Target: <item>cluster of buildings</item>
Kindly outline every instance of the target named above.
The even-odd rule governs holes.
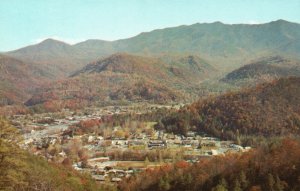
[[[154,135],[150,135],[146,133],[142,133],[130,135],[128,138],[122,137],[123,138],[117,137],[107,137],[88,135],[88,144],[87,148],[91,150],[96,148],[100,149],[105,147],[107,151],[107,149],[117,149],[115,148],[124,149],[142,149],[146,150],[159,149],[164,149],[183,148],[187,150],[202,151],[201,154],[204,155],[210,155],[210,153],[214,153],[214,155],[220,154],[224,154],[227,152],[242,152],[246,151],[250,149],[249,147],[244,147],[235,144],[231,141],[222,141],[217,138],[211,137],[202,136],[194,132],[188,132],[186,136],[180,135],[175,135],[171,133],[166,133],[162,131],[154,131]]]
[[[27,118],[26,116],[15,116],[13,121],[24,130],[24,140],[22,148],[35,147],[37,153],[42,150],[50,146],[59,145],[62,147],[70,141],[76,139],[82,141],[82,147],[90,153],[109,151],[128,151],[132,150],[137,151],[149,152],[158,150],[179,151],[183,154],[183,160],[190,162],[195,162],[199,160],[203,157],[208,157],[216,155],[222,155],[228,153],[235,153],[247,151],[251,147],[244,147],[235,144],[231,141],[222,141],[217,138],[190,131],[184,136],[155,130],[147,131],[142,131],[138,133],[127,133],[127,136],[114,136],[114,132],[117,132],[122,127],[115,127],[110,136],[100,136],[92,133],[80,135],[74,135],[69,133],[69,126],[73,125],[83,120],[94,119],[99,119],[103,115],[108,115],[128,112],[131,108],[108,107],[96,112],[91,112],[91,114],[77,115],[70,113],[66,116],[59,118],[40,116]],[[80,171],[88,171],[96,181],[105,181],[116,182],[120,181],[125,177],[129,177],[137,171],[144,169],[146,165],[136,168],[130,168],[130,166],[119,168],[118,161],[111,160],[111,158],[106,156],[96,157],[94,156],[87,159],[87,164],[83,165],[82,161],[73,163],[73,168]],[[58,153],[58,157],[62,160],[68,156],[63,150]],[[48,153],[45,157],[49,160],[55,157]],[[172,159],[166,159],[165,162],[172,161]],[[135,161],[142,163],[145,161]]]

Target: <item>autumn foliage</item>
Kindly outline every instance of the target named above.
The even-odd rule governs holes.
[[[232,154],[224,156],[220,156],[209,159],[202,159],[198,162],[194,164],[190,164],[185,162],[180,162],[173,165],[169,165],[154,169],[145,171],[140,175],[126,180],[119,185],[120,190],[142,190],[146,191],[155,190],[159,191],[164,190],[180,191],[189,190],[249,190],[272,190],[276,191],[293,190],[299,190],[300,181],[300,163],[299,159],[300,155],[300,145],[299,141],[289,139],[285,139],[278,143],[272,143],[267,146],[264,146],[243,154]]]
[[[215,136],[225,139],[235,140],[240,136],[263,136],[263,137],[299,134],[300,122],[300,78],[283,78],[283,79],[260,85],[254,88],[232,93],[228,93],[217,97],[209,98],[205,100],[201,100],[189,106],[171,114],[161,120],[162,123],[160,127],[168,131],[184,134],[187,130],[192,129],[199,131],[203,131]]]

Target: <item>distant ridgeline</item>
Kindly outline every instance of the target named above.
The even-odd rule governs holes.
[[[114,41],[89,40],[73,45],[51,39],[46,40],[38,44],[25,47],[17,50],[4,53],[0,57],[0,108],[1,115],[9,108],[10,113],[27,112],[24,104],[31,107],[33,111],[56,111],[62,108],[80,108],[92,105],[99,105],[126,104],[134,102],[168,103],[189,103],[200,97],[212,94],[218,94],[237,87],[242,87],[272,80],[276,78],[291,76],[299,76],[300,42],[300,25],[282,20],[258,25],[235,24],[231,25],[218,22],[212,23],[194,24],[189,26],[185,25],[142,33],[132,38]]]
[[[192,54],[201,55],[208,59],[213,59],[218,58],[217,60],[224,63],[222,60],[228,59],[233,60],[240,58],[241,62],[245,57],[253,58],[267,54],[281,53],[287,55],[299,57],[300,41],[300,25],[282,20],[272,22],[258,25],[234,24],[235,25],[224,24],[220,22],[186,25],[156,30],[142,33],[134,37],[126,39],[114,41],[88,40],[74,45],[70,45],[56,40],[48,39],[36,45],[30,46],[6,53],[13,57],[50,66],[52,66],[53,70],[60,71],[67,74],[79,69],[87,63],[118,52],[125,52],[135,54],[151,55],[172,54]]]

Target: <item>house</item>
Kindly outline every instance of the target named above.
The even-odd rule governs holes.
[[[129,140],[128,143],[129,148],[131,146],[138,146],[145,145],[145,141],[139,140]]]
[[[106,170],[105,172],[104,168],[98,168],[97,164],[95,167],[96,168],[91,171],[93,173],[91,174],[100,175],[105,175],[106,174]]]
[[[80,171],[84,169],[81,168],[81,163],[79,162],[80,163],[76,163],[71,166],[76,170]]]
[[[204,137],[201,139],[205,140],[218,141],[219,141],[219,139],[214,137]]]
[[[122,181],[122,179],[117,177],[115,177],[111,179],[111,182],[118,182]]]
[[[252,148],[248,146],[244,147],[245,152],[246,151],[248,151]]]
[[[214,156],[219,154],[217,150],[213,149],[211,149],[211,155],[213,155]]]
[[[200,148],[211,147],[215,147],[216,145],[216,143],[211,141],[204,141],[206,142],[201,142],[200,147]]]
[[[241,151],[245,149],[242,147],[242,146],[234,144],[230,144],[230,146],[229,144],[230,148]]]
[[[192,141],[190,140],[182,140],[182,145],[186,146],[184,145],[190,145],[191,146],[192,145]]]
[[[97,181],[105,181],[107,176],[105,175],[92,175],[92,178],[96,180]]]
[[[167,145],[165,141],[161,140],[151,140],[150,142],[149,140],[148,147],[148,148],[152,149],[153,148],[165,148]]]
[[[24,141],[25,146],[26,145],[33,143],[35,141],[31,138],[27,139]]]
[[[135,172],[132,170],[127,170],[126,173],[129,174],[133,174]]]
[[[182,143],[182,140],[178,139],[175,139],[173,143],[179,145],[183,144]]]
[[[63,151],[57,154],[62,157],[66,157],[67,156],[65,152]]]
[[[196,132],[190,131],[188,131],[186,135],[186,137],[194,138],[196,136]]]
[[[198,147],[199,143],[199,140],[191,140],[192,147],[193,146],[194,146]]]
[[[118,178],[119,177],[125,177],[126,176],[126,172],[123,170],[117,170],[115,171]]]
[[[146,138],[146,135],[142,133],[138,134],[134,137],[137,139],[141,140]]]
[[[128,141],[126,140],[112,140],[112,145],[116,145],[121,146],[128,145]]]
[[[108,157],[100,157],[96,158],[88,159],[88,162],[101,162],[101,163],[109,161],[111,159]]]
[[[92,143],[95,139],[95,137],[90,135],[88,138],[88,143]]]
[[[169,139],[173,140],[177,137],[173,134],[167,134],[167,139]]]

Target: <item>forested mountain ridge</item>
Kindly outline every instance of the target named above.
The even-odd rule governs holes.
[[[23,103],[25,101],[30,98],[30,94],[34,91],[34,89],[40,86],[49,80],[53,80],[54,76],[50,73],[44,67],[38,66],[32,63],[27,63],[17,59],[4,55],[0,55],[0,106],[6,105],[19,104]]]
[[[272,56],[264,57],[254,61],[231,72],[226,75],[226,76],[221,80],[228,83],[242,86],[251,84],[251,85],[273,80],[282,77],[296,76],[300,76],[300,61],[283,57],[278,55],[276,56]]]
[[[233,82],[237,76],[237,81],[244,80],[256,83],[260,82],[257,78],[283,77],[287,74],[297,75],[298,69],[296,65],[284,66],[288,57],[294,63],[299,58],[300,24],[279,20],[268,23],[256,25],[235,24],[231,25],[218,22],[178,26],[174,27],[145,32],[131,38],[113,41],[89,40],[73,45],[52,39],[48,39],[38,44],[5,53],[11,57],[40,69],[52,80],[59,80],[51,84],[62,83],[61,87],[69,86],[67,93],[62,94],[66,96],[58,96],[58,100],[72,100],[74,92],[85,92],[83,98],[88,94],[89,99],[116,100],[120,99],[129,100],[143,100],[141,92],[145,91],[146,83],[157,92],[146,96],[148,100],[175,100],[185,97],[193,101],[196,97],[211,91],[209,88],[214,89],[209,82],[201,83],[205,80],[212,78],[218,78],[214,72],[221,73],[234,69],[243,65],[249,60],[254,60],[266,55],[282,55],[284,64],[268,64],[258,63],[250,65],[233,72],[225,77],[225,82]],[[89,87],[84,83],[80,84],[88,71],[80,77],[75,75],[94,66],[99,67],[99,61],[119,52],[125,52],[120,54],[134,54],[136,58],[145,56],[149,59],[132,59],[136,64],[120,64],[116,66],[119,71],[111,68],[97,74],[93,72],[90,76],[97,76],[103,90],[92,93],[97,88],[93,87],[87,91],[82,88]],[[10,95],[21,98],[15,103],[22,103],[33,94],[22,93],[22,88],[12,88]],[[31,105],[35,103],[44,103],[35,98],[43,92],[49,96],[47,92],[51,86],[46,85],[35,93],[34,98],[26,102]],[[217,92],[232,88],[232,83],[213,83]],[[107,89],[107,84],[116,82],[121,80],[119,87],[112,90]],[[134,74],[139,76],[139,80],[131,80]],[[15,102],[5,100],[5,104],[14,104]],[[133,67],[137,67],[139,71],[130,71]],[[109,93],[96,96],[105,90]],[[29,84],[30,80],[24,79],[23,82]],[[259,70],[261,74],[251,76]],[[89,76],[89,84],[94,84]],[[141,83],[143,88],[135,87]],[[81,80],[77,88],[76,82]],[[157,90],[162,91],[161,96]],[[113,63],[108,66],[113,68]],[[125,86],[132,87],[128,90]],[[92,62],[97,64],[87,64]],[[99,76],[107,75],[103,78]]]
[[[183,101],[191,94],[196,96],[197,92],[195,89],[202,80],[206,78],[208,74],[212,74],[217,71],[207,63],[203,65],[194,60],[194,56],[190,56],[191,64],[187,64],[179,62],[172,64],[163,62],[159,59],[155,58],[131,55],[124,53],[118,53],[92,63],[82,68],[66,79],[58,82],[53,83],[49,86],[40,89],[26,104],[31,106],[41,104],[50,106],[59,105],[58,108],[69,107],[80,107],[92,104],[101,104],[125,101],[135,102],[144,101],[148,101],[156,103],[164,103],[176,101]],[[194,69],[196,66],[197,70]]]
[[[124,53],[118,53],[92,63],[84,67],[80,70],[76,72],[72,75],[70,76],[77,76],[81,74],[100,73],[106,71],[114,72],[119,73],[136,73],[140,74],[144,73],[144,75],[150,75],[145,72],[149,72],[152,75],[156,75],[156,73],[159,73],[159,75],[164,75],[162,74],[166,72],[163,70],[167,70],[167,67],[165,63],[159,62],[159,60],[146,57],[139,56],[135,56]]]
[[[11,51],[6,53],[8,55],[27,62],[31,62],[35,63],[44,67],[48,67],[50,72],[57,77],[61,78],[67,75],[71,71],[78,69],[86,64],[85,59],[70,45],[64,42],[52,39],[47,39],[37,44],[32,45],[19,49],[15,51]]]
[[[295,134],[299,135],[300,131],[300,112],[299,108],[300,104],[300,78],[292,77],[290,78],[284,78],[267,83],[259,85],[253,88],[225,94],[220,96],[198,101],[178,112],[173,113],[161,120],[160,127],[168,131],[185,134],[190,129],[208,133],[221,138],[235,140],[241,136],[263,136],[267,137],[272,136]]]
[[[156,30],[142,33],[136,36],[131,38],[113,41],[89,40],[73,45],[68,44],[51,39],[48,39],[36,45],[26,47],[5,53],[22,60],[41,63],[48,65],[53,65],[53,70],[57,72],[59,76],[69,74],[80,68],[91,61],[119,52],[124,52],[145,55],[155,55],[165,53],[169,54],[180,53],[200,55],[202,57],[223,62],[226,60],[232,60],[225,64],[234,65],[238,65],[241,63],[233,63],[232,59],[236,62],[240,62],[247,58],[252,58],[260,55],[281,53],[299,58],[300,34],[300,25],[282,20],[278,20],[268,23],[256,25],[236,24],[232,25],[219,22],[187,25]]]

